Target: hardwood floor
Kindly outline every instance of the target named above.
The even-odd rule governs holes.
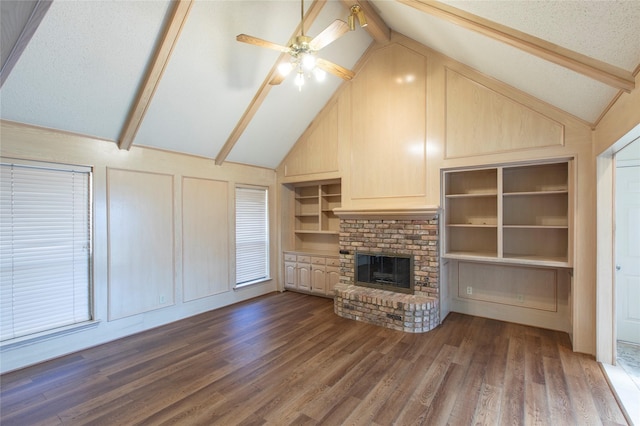
[[[627,424],[599,367],[592,357],[572,352],[567,334],[452,313],[440,326],[427,334],[408,334],[344,319],[333,314],[332,300],[288,292],[276,293],[204,314],[45,363],[1,376],[1,425],[72,424],[120,425],[141,424],[232,425],[272,424],[375,425],[405,424],[500,425],[535,424],[546,425]]]

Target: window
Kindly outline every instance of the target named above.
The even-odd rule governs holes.
[[[0,168],[0,341],[9,340],[91,320],[90,302],[91,298],[91,247],[90,168],[13,161],[2,158]]]
[[[269,254],[268,221],[268,197],[266,188],[236,187],[236,287],[241,286],[264,280],[269,277]]]

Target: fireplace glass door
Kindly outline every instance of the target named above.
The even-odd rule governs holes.
[[[356,253],[356,259],[355,277],[356,285],[378,288],[393,291],[413,294],[413,263],[412,256],[388,254],[376,254]]]

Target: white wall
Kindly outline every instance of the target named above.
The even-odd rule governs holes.
[[[1,350],[1,372],[6,372],[237,302],[271,292],[276,291],[279,271],[275,264],[276,226],[275,171],[267,169],[228,163],[216,167],[212,159],[182,155],[146,148],[133,147],[130,151],[120,151],[114,143],[6,122],[1,122],[2,142],[0,154],[4,157],[59,163],[86,165],[93,167],[93,265],[95,325],[45,338],[26,340],[18,344],[5,343]],[[272,280],[235,291],[234,197],[236,184],[249,184],[269,187],[270,197]]]

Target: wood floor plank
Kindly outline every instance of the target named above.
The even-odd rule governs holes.
[[[589,358],[580,354],[576,354],[579,358],[582,368],[585,380],[590,391],[595,407],[599,414],[601,420],[603,424],[626,424],[625,418],[622,412],[615,402],[615,398],[605,380],[600,366]]]
[[[524,388],[525,382],[524,367],[525,351],[524,338],[518,333],[512,333],[509,339],[507,358],[504,368],[504,381],[501,406],[501,417],[500,424],[507,424],[516,425],[523,424],[524,420],[524,407],[525,393]],[[508,328],[513,329],[515,325],[509,324]]]
[[[497,425],[501,424],[499,420],[501,415],[502,391],[503,393],[502,387],[493,386],[485,382],[482,387],[480,395],[474,416],[473,425]]]
[[[353,409],[343,422],[348,424],[369,425],[373,423],[376,416],[382,405],[390,396],[397,387],[402,378],[409,374],[414,366],[401,358],[397,358],[393,364],[377,382],[370,392],[367,393],[365,397],[361,399],[359,405]]]
[[[429,405],[422,424],[433,425],[447,424],[447,422],[450,417],[457,395],[458,390],[461,386],[464,378],[467,367],[455,363],[451,363],[448,368],[446,373],[432,401]]]
[[[460,425],[466,425],[473,424],[474,415],[481,395],[484,376],[486,372],[487,357],[479,357],[471,362],[468,369],[461,387],[466,391],[461,393],[456,393],[456,400],[448,420],[449,424]]]
[[[525,415],[524,424],[531,425],[546,426],[549,415],[547,395],[545,385],[534,381],[526,381],[525,388]]]
[[[448,369],[455,354],[456,350],[455,346],[444,345],[437,356],[427,370],[421,377],[421,381],[398,416],[397,421],[402,424],[411,424],[425,415]]]
[[[547,401],[549,409],[549,415],[561,424],[574,424],[575,420],[573,413],[573,408],[569,397],[567,385],[561,363],[560,359],[546,358],[543,361],[546,381]]]
[[[586,382],[584,378],[571,375],[567,375],[566,377],[569,394],[571,400],[571,404],[577,424],[601,424],[601,420]]]
[[[453,313],[439,327],[429,333],[410,334],[345,319],[334,315],[332,300],[295,293],[276,293],[208,312],[132,336],[0,376],[0,424],[4,425],[127,425],[131,424],[172,425],[328,425],[473,424],[502,425],[525,424],[625,424],[623,415],[594,357],[572,353],[567,334]]]

